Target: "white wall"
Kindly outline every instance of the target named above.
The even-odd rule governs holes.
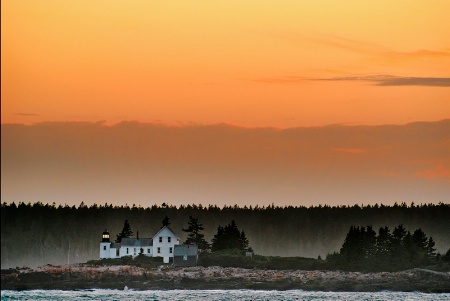
[[[178,238],[167,228],[163,228],[158,234],[153,237],[153,257],[163,257],[165,263],[169,262],[169,258],[173,256],[173,252],[174,246],[179,244]]]
[[[116,254],[117,250],[116,248],[115,248],[110,248],[110,258],[118,258],[116,257],[117,253]]]
[[[103,259],[110,258],[110,243],[108,242],[101,242],[100,245],[100,259]]]

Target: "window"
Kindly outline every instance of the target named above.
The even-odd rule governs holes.
[[[161,253],[161,248],[159,246],[157,249],[157,253]]]
[[[162,237],[159,237],[159,242],[162,243]]]
[[[168,243],[172,242],[171,241],[171,237],[168,237]]]
[[[106,246],[105,247],[104,245],[103,250],[106,250]]]
[[[147,253],[150,253],[150,249],[147,249]]]
[[[126,248],[126,254],[130,253],[129,252],[129,248]]]
[[[173,252],[173,248],[171,246],[169,249],[169,253],[172,254]]]

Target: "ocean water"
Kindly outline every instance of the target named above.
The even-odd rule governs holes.
[[[450,293],[440,294],[430,294],[415,292],[316,292],[296,290],[280,291],[244,290],[164,290],[147,291],[116,290],[96,289],[92,290],[67,291],[55,290],[1,291],[1,300],[51,300],[78,301],[91,300],[114,301],[129,301],[133,300],[158,301],[179,301],[183,300],[208,301],[221,301],[236,300],[241,301],[302,300],[318,300],[322,301],[333,300],[350,300],[377,301],[396,301],[431,300],[435,301],[442,300],[450,301]]]

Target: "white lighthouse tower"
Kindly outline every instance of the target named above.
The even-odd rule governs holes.
[[[110,245],[111,245],[110,241],[110,237],[109,233],[105,228],[105,230],[102,235],[102,239],[100,245],[100,259],[110,258]]]

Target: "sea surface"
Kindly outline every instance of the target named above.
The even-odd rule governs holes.
[[[93,290],[65,291],[57,290],[1,291],[1,300],[62,300],[66,301],[93,300],[118,301],[144,300],[153,301],[163,301],[168,300],[172,301],[185,300],[206,301],[215,300],[219,301],[232,300],[246,301],[293,300],[353,300],[376,301],[389,301],[438,300],[450,301],[450,293],[438,294],[431,294],[415,292],[318,292],[297,290],[279,291],[247,290],[159,290],[150,291],[116,290],[95,289]]]

